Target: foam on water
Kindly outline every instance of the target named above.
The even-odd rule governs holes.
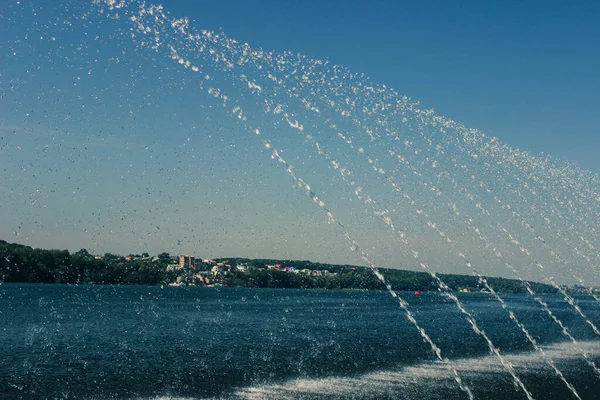
[[[389,398],[412,399],[436,392],[441,398],[444,391],[452,388],[452,375],[445,365],[437,363],[425,363],[396,370],[381,371],[350,378],[344,377],[336,377],[321,379],[298,379],[275,385],[268,385],[245,388],[235,393],[238,398],[245,399],[292,399],[345,398]],[[454,365],[467,381],[482,375],[491,380],[502,379],[499,377],[507,372],[493,355],[485,357],[455,360]],[[543,357],[536,352],[504,354],[505,359],[514,365],[517,372],[532,375],[548,372],[548,367]],[[561,343],[543,347],[546,354],[562,366],[568,368],[568,362],[574,360],[572,343]],[[596,356],[600,353],[600,344],[596,342],[579,343],[587,352]]]

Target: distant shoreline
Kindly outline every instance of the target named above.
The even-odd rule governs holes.
[[[305,260],[276,260],[270,259],[222,258],[210,260],[198,260],[190,255],[172,256],[167,253],[161,253],[156,256],[132,254],[124,256],[107,253],[102,256],[95,256],[83,249],[74,253],[64,250],[53,250],[37,249],[0,240],[0,281],[11,283],[117,284],[136,285],[272,288],[361,290],[385,290],[386,288],[367,267],[318,263]],[[468,275],[437,274],[451,290],[456,292],[487,293],[486,285],[499,293],[527,293],[527,287],[519,280],[494,277],[476,277]],[[439,291],[438,282],[428,273],[388,268],[378,268],[394,291]],[[552,286],[536,282],[527,282],[536,293],[557,293]]]
[[[230,286],[226,285],[222,286],[176,285],[146,284],[108,283],[66,283],[44,282],[12,282],[0,281],[0,291],[3,286],[20,286],[18,285],[45,286],[88,287],[126,287],[137,288],[148,287],[164,289],[169,288],[178,289],[176,288],[188,289],[192,288],[197,289],[204,289],[208,290],[213,289],[219,290],[223,289],[227,290],[242,289],[261,290],[263,289],[309,291],[331,291],[376,292],[387,292],[386,288],[367,289],[357,288],[336,288],[332,289],[315,287],[307,288],[264,287]],[[396,292],[403,293],[407,293],[418,296],[419,295],[440,293],[440,290],[421,290],[417,291],[411,290],[396,290]],[[490,292],[480,291],[458,293],[463,294],[487,296],[492,294]],[[511,293],[501,292],[496,293],[506,295],[526,295],[526,292]],[[558,294],[558,292],[545,292],[542,294]],[[578,293],[573,294],[577,297]]]
[[[364,292],[387,292],[387,288],[362,289],[364,288],[331,288],[333,289],[314,287],[298,288],[276,287],[259,287],[237,286],[231,286],[225,285],[221,286],[193,285],[136,284],[120,283],[96,283],[92,282],[86,283],[67,283],[45,282],[14,282],[0,281],[0,291],[3,286],[22,286],[20,285],[43,286],[88,287],[123,287],[140,288],[144,287],[165,289],[170,288],[176,289],[180,288],[185,289],[195,288],[202,289],[214,289],[219,290],[224,289],[228,290],[232,289],[264,289],[308,291],[341,291]],[[396,290],[396,292],[403,293],[408,293],[412,295],[419,295],[437,293],[441,292],[438,290]],[[478,291],[472,292],[459,292],[460,294],[479,295],[490,295],[490,292]],[[511,294],[528,294],[525,292],[511,293],[497,292],[502,295]],[[554,293],[544,293],[547,294],[556,294]]]

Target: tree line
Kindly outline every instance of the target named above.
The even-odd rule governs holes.
[[[164,252],[155,257],[151,257],[146,253],[130,259],[111,253],[107,253],[100,257],[95,257],[84,249],[71,253],[66,250],[49,250],[33,248],[0,240],[0,281],[26,283],[110,284],[143,284],[147,285],[170,284],[182,276],[190,276],[210,269],[211,265],[201,263],[190,269],[178,269],[170,271],[166,267],[173,262],[170,255]],[[384,290],[384,286],[368,268],[349,265],[341,265],[318,263],[305,260],[284,260],[230,258],[214,260],[218,262],[226,261],[231,265],[245,264],[248,271],[232,271],[221,278],[222,285],[261,288],[306,288]],[[381,271],[394,290],[402,291],[409,290],[432,291],[439,290],[436,281],[428,273],[403,270],[382,268]],[[440,278],[453,290],[481,291],[485,287],[478,277],[463,275],[439,274]],[[525,293],[526,289],[522,282],[512,279],[489,277],[486,282],[498,292],[507,293]],[[293,267],[298,270],[322,271],[321,276],[267,269],[265,266],[279,264],[281,269]],[[556,290],[551,286],[535,282],[529,282],[533,290],[539,293],[552,293]]]
[[[0,239],[0,278],[6,282],[35,283],[58,283],[81,284],[95,283],[102,284],[162,284],[171,282],[175,277],[173,273],[166,270],[166,266],[172,261],[167,253],[158,258],[158,262],[153,262],[148,258],[138,258],[131,260],[126,260],[123,256],[107,253],[100,258],[96,258],[86,250],[82,249],[72,254],[66,250],[49,250],[33,248],[18,244],[12,244]]]
[[[227,260],[231,263],[246,263],[251,266],[250,271],[243,273],[232,273],[227,282],[233,286],[272,288],[280,287],[301,288],[346,289],[386,290],[386,288],[368,268],[350,265],[342,265],[319,263],[309,261],[260,259],[229,258],[216,260],[221,261]],[[439,287],[436,280],[426,272],[422,272],[387,268],[378,268],[394,291],[437,291]],[[487,290],[480,278],[476,276],[453,274],[436,274],[454,291],[465,290],[471,292],[478,292]],[[496,277],[484,277],[490,287],[500,293],[527,293],[524,283],[518,280]],[[283,268],[290,268],[326,271],[336,275],[316,276],[309,276],[274,270],[263,270],[261,266],[279,264]],[[538,293],[556,293],[557,291],[550,285],[529,281],[531,288]]]

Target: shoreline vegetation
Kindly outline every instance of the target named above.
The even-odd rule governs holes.
[[[226,286],[256,288],[280,288],[385,290],[384,286],[367,267],[318,263],[309,261],[233,258],[221,258],[210,260],[196,260],[190,256],[172,256],[166,252],[153,257],[146,253],[124,256],[108,253],[101,256],[90,254],[85,248],[71,254],[68,250],[44,250],[0,240],[0,282],[15,283],[117,284],[211,286]],[[379,268],[395,291],[437,291],[438,287],[434,279],[427,273],[396,269]],[[470,292],[485,292],[484,286],[476,276],[452,274],[437,274],[453,291]],[[520,280],[494,277],[486,277],[487,282],[495,291],[503,293],[526,293],[525,285]],[[557,293],[556,289],[549,285],[530,281],[531,288],[538,293]]]

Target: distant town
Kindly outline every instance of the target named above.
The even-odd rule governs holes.
[[[254,271],[258,272],[265,271],[276,271],[300,275],[310,277],[333,277],[337,275],[337,272],[331,272],[325,266],[324,269],[315,269],[315,265],[320,265],[312,262],[309,269],[306,265],[307,261],[297,261],[298,264],[305,266],[305,268],[297,268],[293,265],[286,266],[279,261],[269,260],[262,260],[258,261],[249,259],[212,259],[196,260],[195,256],[187,255],[180,255],[178,256],[171,256],[171,260],[179,262],[167,265],[167,271],[179,271],[175,282],[169,284],[173,286],[188,285],[221,286],[227,285],[228,281],[227,277],[236,275],[240,273],[244,274]],[[135,259],[140,256],[130,255],[125,257],[125,259]],[[294,263],[293,261],[282,261],[287,264]],[[350,267],[350,271],[356,271],[356,267]],[[159,257],[153,257],[152,260],[157,261]]]
[[[73,254],[66,250],[53,250],[37,249],[0,240],[0,282],[33,283],[106,284],[224,287],[330,289],[385,290],[384,286],[367,267],[320,263],[303,260],[286,260],[230,258],[202,259],[189,254],[173,255],[165,252],[152,256],[147,253],[122,255],[107,253],[103,255],[93,255],[83,248]],[[519,280],[496,277],[479,277],[468,275],[438,274],[452,291],[486,293],[489,287],[500,293],[526,293],[525,284]],[[392,288],[399,291],[438,291],[438,284],[428,273],[388,268],[378,268]],[[600,288],[588,288],[581,286],[561,287],[574,294],[600,294]],[[556,293],[556,289],[549,285],[537,282],[529,282],[530,287],[537,293]]]

